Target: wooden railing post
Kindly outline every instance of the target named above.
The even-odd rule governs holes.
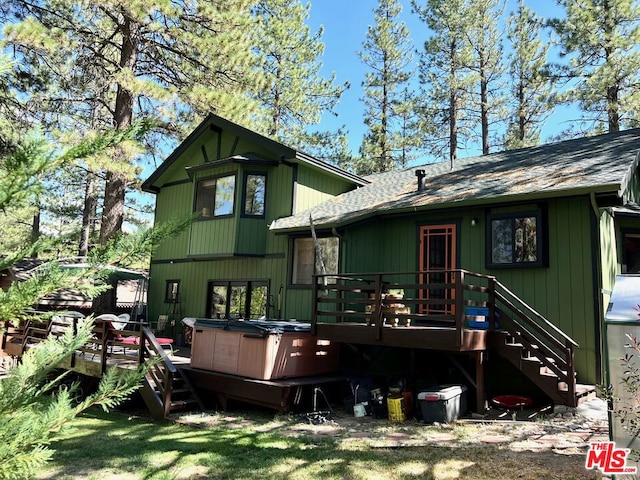
[[[465,313],[464,308],[464,290],[463,286],[464,282],[464,272],[460,270],[450,272],[455,276],[455,311],[456,333],[456,342],[458,347],[462,346],[463,342]]]
[[[568,397],[571,403],[575,403],[576,395],[576,383],[574,361],[574,357],[573,346],[567,342],[564,344],[566,345],[567,367],[567,375]],[[571,406],[577,406],[576,404]]]
[[[138,364],[141,365],[145,362],[145,352],[147,336],[146,333],[149,327],[145,326],[141,326],[139,334],[140,335],[139,339],[138,360]]]
[[[165,366],[163,362],[160,368],[162,369],[164,376],[164,396],[163,401],[164,407],[165,417],[168,417],[171,412],[171,407],[172,387],[173,383],[172,380],[172,376],[168,369]]]
[[[489,310],[488,320],[489,324],[488,328],[489,332],[494,330],[496,310],[495,307],[495,292],[496,284],[495,277],[488,277],[488,297],[487,301]]]
[[[383,289],[382,274],[377,273],[375,277],[375,287],[374,314],[373,319],[375,322],[377,329],[376,339],[379,340],[382,338],[382,330],[384,327],[383,322],[382,307],[383,303],[382,301]]]
[[[312,309],[311,330],[311,334],[315,336],[317,333],[318,306],[318,276],[314,274],[312,277],[313,287]]]
[[[108,354],[107,356],[108,344],[108,330],[107,326],[108,322],[102,321],[101,324],[101,328],[102,332],[101,337],[101,372],[103,375],[106,371],[107,361]]]
[[[72,316],[72,331],[74,338],[77,336],[77,324],[78,318],[74,316],[73,318]],[[70,362],[70,367],[73,368],[75,367],[76,357],[76,351],[74,350],[71,355]]]

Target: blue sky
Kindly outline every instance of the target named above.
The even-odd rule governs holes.
[[[362,49],[362,44],[365,39],[368,25],[373,24],[374,15],[372,10],[377,6],[378,0],[316,0],[311,2],[309,23],[313,32],[317,31],[321,24],[324,28],[323,40],[325,50],[322,60],[325,77],[335,71],[337,83],[350,82],[351,88],[343,94],[337,109],[338,118],[326,114],[318,130],[334,130],[342,125],[346,125],[348,129],[351,149],[356,154],[365,130],[363,119],[364,108],[360,99],[363,95],[361,83],[364,78],[365,68],[356,52]],[[421,49],[424,41],[428,36],[427,27],[412,13],[410,0],[402,0],[403,12],[401,17],[405,22],[410,32],[415,48]],[[544,17],[560,16],[562,12],[553,0],[529,0],[528,6]],[[559,125],[566,114],[560,112],[548,121],[546,131],[550,134],[555,133],[564,128]],[[517,0],[508,0],[508,10],[517,7]],[[461,157],[476,154],[476,151],[460,152]]]

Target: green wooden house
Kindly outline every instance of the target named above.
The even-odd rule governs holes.
[[[365,180],[211,114],[194,130],[143,184],[143,189],[156,195],[155,222],[195,214],[199,215],[189,229],[176,238],[166,242],[155,252],[150,267],[149,318],[170,315],[175,334],[180,330],[179,320],[183,317],[230,318],[310,318],[311,289],[304,289],[301,295],[290,295],[289,273],[291,268],[291,248],[297,248],[295,275],[306,275],[309,285],[313,271],[308,269],[309,256],[313,257],[313,251],[308,242],[295,243],[286,235],[274,235],[268,228],[276,219],[294,215],[342,193],[367,184]]]
[[[640,189],[637,176],[640,129],[458,160],[455,165],[436,163],[361,178],[312,158],[211,114],[142,186],[157,195],[156,223],[172,216],[199,212],[199,219],[177,239],[168,241],[155,253],[150,266],[149,317],[177,311],[177,316],[237,318],[262,317],[311,321],[316,335],[349,345],[361,358],[374,358],[382,348],[396,356],[412,374],[429,364],[446,363],[475,391],[477,411],[482,409],[488,393],[498,393],[500,386],[486,390],[488,366],[500,358],[508,367],[497,367],[497,383],[512,383],[515,370],[556,402],[575,405],[603,378],[602,325],[615,274],[640,271],[640,210],[635,206]]]

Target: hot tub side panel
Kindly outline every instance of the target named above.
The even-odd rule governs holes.
[[[263,337],[245,332],[198,327],[194,329],[191,362],[192,367],[251,378],[265,380],[316,375],[334,372],[339,368],[339,344],[319,339],[308,333],[295,332],[273,333]]]

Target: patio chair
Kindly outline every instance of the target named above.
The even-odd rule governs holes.
[[[73,311],[68,311],[55,315],[51,319],[51,333],[57,336],[61,335],[65,332],[67,328],[73,325],[74,319],[84,319],[85,315],[79,312]]]
[[[168,322],[168,315],[159,315],[156,324],[155,328],[152,328],[153,333],[157,336],[163,334]]]
[[[120,318],[114,314],[101,314],[94,318],[97,325],[99,322],[103,322],[106,324],[105,326],[108,331],[107,336],[107,340],[114,340],[121,341],[125,338],[118,332],[123,329],[126,325],[126,323],[121,322]],[[117,330],[117,332],[113,332],[112,330]],[[99,339],[103,340],[102,338]]]
[[[173,338],[157,337],[156,336],[156,340],[160,346],[164,349],[168,349],[172,355],[174,354],[173,345]],[[133,336],[131,337],[126,337],[121,340],[123,344],[132,346],[139,345],[139,341],[140,337]]]
[[[114,322],[112,322],[114,328],[118,330],[124,330],[128,324],[130,320],[130,315],[125,313],[117,316],[118,320]]]
[[[173,344],[174,340],[172,338],[157,336],[162,334],[166,326],[168,319],[168,315],[160,315],[156,324],[156,328],[152,328],[152,332],[156,338],[156,340],[162,348],[170,350],[170,351],[173,356]],[[137,336],[120,337],[117,340],[125,345],[132,346],[138,346],[141,338]],[[122,323],[124,316],[128,314],[124,314],[119,316]]]

